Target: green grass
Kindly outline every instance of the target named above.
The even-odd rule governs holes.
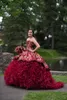
[[[0,69],[0,76],[4,74],[3,73]]]
[[[67,100],[67,92],[32,92],[28,93],[24,99],[25,100]]]
[[[28,93],[24,99],[25,100],[67,100],[67,92],[32,92]]]
[[[65,83],[67,83],[67,75],[62,75],[64,76],[60,75],[53,75],[53,78],[57,81],[61,81]]]
[[[4,74],[2,73],[0,73],[0,76]]]
[[[42,56],[46,58],[51,58],[64,56],[64,55],[55,50],[48,49],[44,49],[40,48],[37,52]]]
[[[60,59],[62,57],[64,57],[64,55],[55,50],[48,49],[44,49],[40,48],[37,52],[43,57],[48,64],[53,63],[54,63]]]
[[[67,92],[56,92],[52,91],[48,92],[50,91],[42,92],[43,91],[39,92],[30,92],[25,96],[24,100],[67,100]],[[57,81],[61,81],[65,83],[67,83],[67,76],[63,75],[65,76],[59,75],[53,75],[53,78]]]

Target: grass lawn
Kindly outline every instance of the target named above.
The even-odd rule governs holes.
[[[45,58],[55,58],[64,56],[64,55],[55,50],[48,49],[44,49],[40,48],[40,50],[39,48],[37,52],[42,56]]]
[[[25,97],[24,100],[67,100],[67,92],[32,92],[28,93]]]
[[[0,76],[4,74],[0,73]]]
[[[24,100],[67,100],[67,92],[58,92],[56,91],[57,92],[53,91],[48,92],[50,91],[42,92],[43,91],[39,92],[30,92],[25,96]],[[63,75],[65,76],[59,75],[53,75],[54,79],[57,81],[61,81],[65,83],[67,83],[67,76]]]
[[[0,71],[0,76],[3,75],[2,71]]]
[[[66,57],[67,55],[65,55],[56,50],[48,49],[43,49],[41,48],[36,51],[45,59],[45,60],[48,64],[53,63],[54,63],[59,60],[62,58],[60,57]]]
[[[53,75],[54,79],[57,81],[61,81],[65,83],[67,83],[67,75],[65,76],[66,75],[61,76],[63,75]]]

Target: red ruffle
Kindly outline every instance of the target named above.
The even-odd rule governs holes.
[[[31,62],[23,61],[19,61],[14,59],[9,65],[6,69],[4,73],[4,74],[5,83],[8,85],[13,85],[24,88],[29,89],[56,89],[60,88],[64,86],[63,82],[57,82],[53,79],[51,74],[50,71],[46,71],[46,70],[42,63],[40,63],[36,61],[29,61]]]

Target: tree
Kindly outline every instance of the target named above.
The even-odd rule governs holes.
[[[36,22],[35,23],[36,18],[34,13],[31,11],[34,7],[36,4],[32,4],[32,1],[30,0],[25,1],[23,0],[17,1],[19,0],[10,0],[12,1],[8,0],[8,4],[6,5],[5,6],[3,17],[4,29],[4,39],[5,43],[9,45],[9,46],[12,45],[20,45],[25,41],[27,34],[26,34],[28,29],[31,27],[33,27]]]
[[[64,40],[63,35],[65,38],[66,34],[67,30],[66,31],[67,19],[67,11],[66,2],[67,4],[66,0],[25,0],[27,1],[21,0],[5,0],[7,1],[1,0],[0,2],[4,5],[1,5],[1,9],[3,17],[4,29],[4,39],[5,43],[9,44],[7,45],[11,45],[15,44],[18,45],[23,43],[25,41],[27,34],[26,34],[28,29],[31,28],[35,31],[34,33],[41,45],[44,45],[44,47],[47,47],[50,48],[50,45],[52,49],[56,48],[57,50],[57,46],[59,49],[61,44]],[[45,43],[44,42],[44,37],[47,36],[47,38],[49,34],[52,35],[52,41],[48,39],[49,40]],[[64,46],[62,43],[62,47],[64,47],[65,43],[64,41]],[[61,35],[62,32],[62,37]],[[46,46],[45,45],[43,44],[46,44]]]

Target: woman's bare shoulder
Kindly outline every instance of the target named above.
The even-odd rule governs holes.
[[[31,40],[29,41],[34,41],[36,39],[33,37],[31,38],[27,38],[27,41]]]
[[[35,41],[37,41],[35,37],[33,37],[32,39],[33,43]]]
[[[32,37],[32,39],[35,39],[35,37]]]
[[[26,41],[30,40],[31,39],[27,38]]]

